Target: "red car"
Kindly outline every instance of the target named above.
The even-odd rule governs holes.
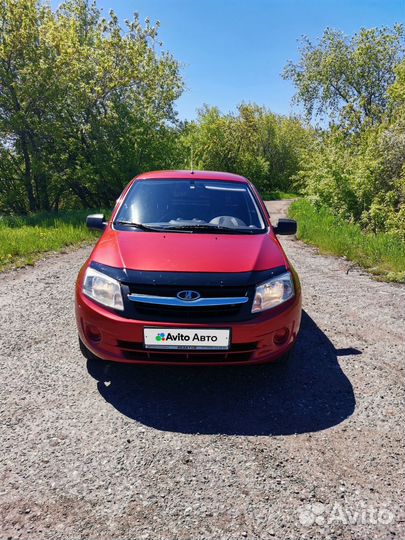
[[[140,175],[130,182],[118,200],[110,220],[106,223],[103,215],[88,215],[87,224],[90,228],[105,230],[78,276],[76,290],[76,317],[82,354],[88,359],[147,364],[216,365],[254,364],[274,361],[286,356],[296,340],[301,318],[301,293],[299,280],[275,235],[296,233],[296,222],[286,219],[279,220],[277,227],[272,227],[266,208],[254,186],[246,178],[230,173],[191,171],[159,171]]]

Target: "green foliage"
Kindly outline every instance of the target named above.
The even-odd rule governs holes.
[[[376,232],[391,231],[405,239],[404,217],[405,213],[405,133],[404,126],[393,122],[366,130],[360,135],[347,137],[335,130],[320,137],[312,149],[304,156],[299,173],[294,178],[296,187],[303,193],[317,206],[328,206],[334,213],[351,222],[358,222],[369,231]]]
[[[254,104],[244,104],[239,106],[236,114],[223,114],[215,107],[205,107],[200,110],[197,121],[187,125],[180,137],[180,142],[183,147],[184,166],[191,167],[191,155],[193,159],[193,167],[199,169],[228,171],[240,174],[250,179],[262,190],[271,190],[276,188],[289,189],[291,176],[296,173],[303,149],[307,147],[313,134],[299,119],[280,116]]]
[[[292,80],[297,89],[296,100],[302,103],[309,117],[327,115],[349,130],[377,124],[382,121],[387,109],[387,90],[395,78],[394,70],[399,63],[403,52],[403,26],[397,25],[392,28],[382,28],[362,29],[351,38],[338,31],[328,28],[315,46],[307,37],[303,38],[300,61],[296,64],[290,61],[286,66],[283,74],[284,78]]]
[[[175,117],[173,105],[183,89],[178,64],[167,52],[158,54],[157,33],[158,25],[152,26],[148,20],[143,28],[136,14],[123,31],[115,14],[111,11],[108,20],[103,19],[95,5],[85,0],[68,0],[55,12],[37,0],[3,0],[0,4],[0,133],[0,210],[18,212],[57,209],[80,205],[89,207],[110,204],[131,177],[142,170],[164,165],[171,166],[171,150]]]
[[[337,217],[328,209],[324,207],[317,208],[304,198],[292,203],[288,214],[298,222],[298,237],[304,241],[317,246],[322,252],[342,256],[368,269],[376,275],[383,275],[386,280],[405,282],[405,271],[404,267],[405,253],[405,241],[390,234],[365,234],[357,224],[350,224]]]
[[[272,191],[270,192],[262,192],[261,195],[264,201],[277,200],[294,199],[299,197],[298,193],[294,193],[279,191]]]
[[[35,214],[28,217],[8,217],[0,219],[0,270],[12,267],[17,267],[33,263],[43,253],[49,251],[59,251],[69,246],[79,244],[86,241],[92,241],[97,237],[97,233],[89,231],[85,225],[85,217],[90,212],[82,210],[56,214],[46,213]]]
[[[293,179],[296,189],[305,194],[316,207],[327,207],[336,215],[352,223],[356,223],[369,232],[387,232],[399,238],[405,239],[405,65],[401,57],[399,39],[402,34],[402,28],[398,26],[391,30],[385,28],[379,29],[363,30],[351,40],[344,39],[341,34],[327,30],[318,47],[307,44],[303,51],[299,66],[288,65],[285,74],[291,76],[297,86],[297,96],[311,114],[316,106],[318,111],[329,111],[338,122],[325,131],[319,131],[316,139],[303,153],[298,172]],[[343,91],[346,98],[340,97]]]
[[[403,61],[395,68],[395,72],[396,76],[395,81],[389,89],[388,88],[388,93],[391,99],[393,104],[401,107],[405,107],[405,60],[401,60]]]

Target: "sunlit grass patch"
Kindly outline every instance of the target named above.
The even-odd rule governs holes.
[[[50,251],[62,251],[69,246],[78,245],[87,241],[91,241],[97,238],[97,233],[88,230],[85,224],[85,218],[91,211],[84,210],[56,214],[52,213],[43,213],[25,216],[0,217],[0,270],[32,264],[44,253]]]

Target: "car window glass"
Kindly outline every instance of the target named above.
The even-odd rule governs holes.
[[[168,225],[172,226],[190,223],[212,225],[240,229],[247,228],[264,230],[264,221],[248,185],[236,182],[219,182],[199,180],[192,181],[171,179],[160,180],[138,180],[133,184],[118,214],[116,220],[159,226]]]

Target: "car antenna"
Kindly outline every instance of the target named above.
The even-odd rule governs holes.
[[[193,159],[193,146],[191,146],[191,151],[190,162],[191,160],[190,166],[191,170],[191,174],[194,174]]]

